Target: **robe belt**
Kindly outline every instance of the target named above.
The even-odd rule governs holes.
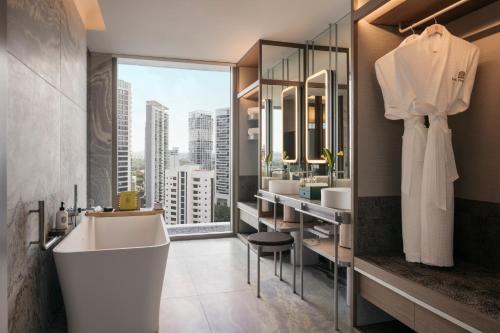
[[[427,134],[424,122],[424,116],[413,116],[404,120],[403,160],[402,171],[401,190],[403,194],[409,195],[412,186],[413,170],[416,167],[421,168],[421,164],[422,160],[418,161],[417,157],[422,154],[418,154],[418,143],[421,139],[425,142]],[[422,184],[413,184],[419,186]],[[420,163],[420,167],[416,165]]]
[[[429,115],[429,121],[430,123],[425,158],[425,164],[429,164],[425,168],[423,181],[428,183],[431,187],[429,192],[423,195],[430,195],[432,200],[439,209],[447,210],[447,189],[450,182],[454,182],[458,177],[455,161],[451,138],[451,131],[448,127],[447,119],[447,115]]]

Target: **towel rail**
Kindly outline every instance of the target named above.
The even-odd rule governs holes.
[[[399,25],[399,31],[400,33],[404,33],[414,29],[415,28],[421,25],[434,19],[439,16],[452,10],[470,1],[471,0],[460,0],[429,16],[423,19],[422,19],[415,23],[411,24],[403,29],[401,23]]]
[[[47,242],[45,228],[45,205],[44,201],[38,201],[38,209],[29,211],[29,214],[37,213],[39,222],[39,241],[32,241],[28,244],[33,245],[39,245],[39,247],[42,251],[46,251],[52,249],[63,236],[56,236],[51,239]]]

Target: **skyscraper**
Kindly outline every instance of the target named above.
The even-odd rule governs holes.
[[[146,119],[145,142],[146,153],[145,160],[145,185],[146,207],[152,207],[154,202],[160,202],[162,206],[166,206],[166,201],[165,194],[166,190],[165,185],[165,172],[169,167],[169,121],[168,108],[155,101],[146,101]]]
[[[215,117],[216,121],[215,154],[215,203],[218,205],[229,206],[229,202],[230,170],[230,113],[229,108],[225,108],[221,109],[217,109]]]
[[[212,170],[213,168],[212,158],[213,146],[213,118],[211,113],[203,111],[193,111],[189,113],[189,151],[191,163],[198,165],[204,170]]]
[[[213,218],[212,214],[213,210],[214,171],[206,171],[192,170],[190,180],[188,183],[188,223],[209,223],[213,222]]]
[[[166,171],[165,182],[166,186],[165,199],[166,197],[165,214],[165,219],[167,224],[177,224],[208,223],[213,222],[212,214],[213,212],[213,204],[212,199],[213,195],[214,171],[201,171],[197,165],[186,165],[171,169]]]
[[[122,80],[118,80],[117,89],[117,192],[129,191],[132,189],[131,154],[131,135],[132,131],[131,120],[131,108],[132,102],[131,87],[130,83]]]
[[[173,170],[179,167],[180,164],[179,159],[179,149],[178,147],[174,147],[170,150],[169,151],[169,169]]]

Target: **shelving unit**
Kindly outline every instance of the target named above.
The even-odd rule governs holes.
[[[300,262],[300,293],[302,300],[304,297],[304,247],[311,249],[312,251],[321,255],[334,263],[334,315],[335,329],[338,330],[338,266],[351,266],[352,254],[349,249],[341,248],[335,240],[339,234],[340,224],[350,222],[350,211],[322,207],[320,201],[305,199],[297,195],[288,195],[278,194],[263,190],[259,190],[256,198],[262,201],[267,201],[274,204],[281,204],[293,208],[301,215],[300,219],[300,223],[293,223],[285,222],[281,219],[276,219],[277,231],[299,232],[298,240],[299,244]],[[304,222],[304,214],[316,219],[320,219],[327,223],[331,223],[335,225],[335,235],[333,239],[327,239],[313,240],[304,238],[304,231],[311,228],[320,223],[314,223]],[[258,221],[273,229],[275,224],[274,217],[260,216]],[[350,269],[348,269],[348,283],[347,288],[348,292],[352,289]]]
[[[237,63],[233,70],[233,128],[236,128],[233,144],[233,189],[233,204],[233,211],[234,229],[237,234],[244,234],[253,231],[257,231],[258,222],[252,219],[247,211],[238,208],[239,203],[251,202],[255,200],[254,196],[258,191],[260,185],[261,165],[260,147],[260,111],[262,100],[263,85],[286,86],[303,84],[304,73],[300,74],[298,81],[278,79],[268,79],[262,77],[263,66],[266,66],[266,53],[268,49],[283,48],[305,49],[305,45],[300,44],[266,40],[258,40]],[[259,108],[257,117],[253,116],[249,117],[248,108]],[[248,129],[257,128],[259,130],[249,136]],[[300,66],[302,71],[305,67],[305,63]],[[277,52],[271,52],[274,57]],[[260,206],[255,208],[259,210]]]
[[[258,121],[259,119],[259,108],[257,107],[252,107],[247,109],[248,115],[248,120],[251,121]]]
[[[237,97],[238,99],[243,98],[250,99],[248,100],[258,101],[258,94],[260,85],[260,81],[256,80],[247,86],[242,89],[238,94]]]
[[[295,232],[300,230],[300,223],[294,222],[286,222],[281,218],[277,218],[276,224],[277,226],[277,231],[282,232]],[[275,230],[274,220],[273,217],[260,217],[259,222],[272,230]],[[316,225],[320,224],[320,222],[305,222],[304,225],[304,229],[311,229]]]
[[[335,250],[335,241],[331,238],[322,238],[318,239],[304,239],[303,243],[305,247],[333,262],[335,262],[336,255]],[[338,261],[340,266],[350,266],[352,253],[350,249],[345,248],[339,246],[339,250]]]
[[[378,9],[379,12],[373,12],[367,16],[367,20],[371,23],[376,25],[395,26],[404,28],[412,24],[444,9],[449,6],[457,3],[457,0],[437,0],[415,1],[407,1],[395,1],[394,4],[388,3]],[[445,13],[439,16],[439,23],[446,24],[454,20],[483,7],[496,1],[497,0],[469,0],[458,6],[452,10]],[[362,7],[356,11],[362,13],[365,8]],[[369,4],[364,5],[368,6]]]

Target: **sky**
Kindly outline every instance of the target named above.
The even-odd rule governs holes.
[[[230,71],[216,71],[179,69],[163,67],[154,67],[138,65],[118,64],[118,79],[124,80],[131,83],[132,95],[132,152],[141,154],[144,152],[146,111],[146,101],[155,100],[169,108],[169,148],[178,147],[180,152],[188,152],[188,142],[189,138],[188,127],[188,112],[199,110],[212,112],[215,117],[215,109],[230,107]]]

